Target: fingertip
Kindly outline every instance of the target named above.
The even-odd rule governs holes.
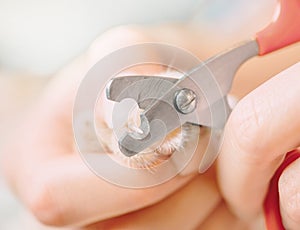
[[[271,109],[267,102],[263,102],[263,99],[259,100],[259,96],[252,97],[254,96],[249,95],[241,100],[236,106],[231,115],[226,126],[225,132],[230,133],[231,143],[239,150],[240,157],[243,157],[246,162],[258,164],[265,162],[266,158],[270,159],[270,156],[266,155],[256,154],[257,153],[266,152],[270,146],[266,145],[264,140],[269,137],[269,128],[267,127],[268,123],[267,121],[272,113]]]

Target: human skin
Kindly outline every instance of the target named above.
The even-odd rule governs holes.
[[[229,118],[225,132],[225,137],[222,152],[219,159],[218,167],[220,187],[225,198],[236,215],[244,219],[250,220],[257,215],[260,210],[271,178],[274,173],[283,160],[286,153],[299,147],[300,143],[299,133],[300,129],[300,107],[297,102],[300,95],[300,61],[298,63],[277,75],[253,91],[240,101]],[[298,229],[300,225],[299,185],[300,181],[298,177],[300,160],[295,160],[283,173],[279,181],[280,204],[283,221],[287,229]]]
[[[88,51],[56,75],[36,104],[28,113],[6,150],[7,154],[3,166],[4,171],[11,188],[28,209],[44,224],[71,228],[90,229],[163,229],[169,228],[178,229],[259,229],[261,225],[261,211],[264,195],[273,172],[280,163],[285,152],[299,144],[294,138],[289,139],[300,127],[300,120],[297,124],[297,117],[300,113],[299,109],[291,110],[299,96],[299,81],[295,75],[300,73],[299,64],[287,72],[288,78],[279,75],[245,97],[233,112],[225,131],[224,147],[217,163],[206,174],[191,173],[185,176],[180,175],[161,185],[146,189],[128,189],[115,186],[95,176],[83,162],[75,148],[72,130],[72,108],[78,84],[88,69],[102,57],[121,47],[143,42],[167,42],[191,50],[202,59],[208,54],[202,54],[200,49],[193,50],[198,44],[200,34],[183,27],[167,27],[168,33],[158,33],[163,28],[152,28],[120,27],[107,32],[98,38],[91,46]],[[277,114],[278,128],[289,127],[284,133],[288,143],[282,144],[277,136],[274,140],[269,136],[267,147],[251,148],[256,135],[260,134],[265,126],[256,125],[250,129],[238,129],[249,125],[256,121],[257,114],[252,111],[253,102],[258,98],[265,97],[272,101],[271,94],[264,95],[264,87],[273,92],[273,88],[282,92],[289,84],[293,89],[286,99],[275,97],[277,105],[287,109],[294,116],[283,119]],[[259,112],[265,112],[264,108],[269,109],[269,103],[261,103]],[[286,207],[285,192],[283,192],[281,202],[284,211]],[[295,118],[295,127],[290,123],[285,125],[291,118]],[[253,187],[251,192],[244,186],[245,182]],[[285,183],[285,187],[289,187],[289,180],[280,180]],[[239,134],[250,138],[237,138]],[[277,150],[270,154],[262,154],[272,150]],[[254,199],[258,192],[260,198],[254,201]],[[292,224],[286,217],[285,224]],[[262,174],[256,175],[260,171],[255,169],[262,169]],[[235,143],[240,145],[237,151]],[[147,72],[155,71],[147,68]],[[263,162],[254,166],[253,163]],[[136,70],[140,73],[146,70]],[[271,118],[267,125],[271,125]],[[281,116],[285,117],[282,110]],[[17,145],[13,140],[18,140]]]

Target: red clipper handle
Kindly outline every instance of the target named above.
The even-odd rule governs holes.
[[[269,25],[264,29],[256,34],[256,39],[259,46],[259,55],[263,55],[300,41],[300,0],[280,0],[278,6],[280,11],[278,17]]]
[[[284,230],[284,226],[283,226],[280,213],[279,200],[278,182],[281,175],[285,168],[286,168],[293,162],[300,157],[300,151],[296,150],[289,152],[286,156],[285,160],[277,170],[272,179],[270,183],[269,189],[266,198],[264,202],[264,211],[266,226],[268,230]]]

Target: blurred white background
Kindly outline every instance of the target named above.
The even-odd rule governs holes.
[[[205,31],[206,37],[201,42],[207,41],[238,40],[249,37],[257,30],[261,28],[269,21],[275,6],[276,0],[256,0],[252,1],[246,0],[162,0],[83,0],[0,0],[0,157],[2,153],[1,148],[17,120],[21,118],[22,114],[46,84],[48,77],[73,58],[83,52],[96,37],[104,31],[114,26],[126,24],[153,24],[169,22],[186,22],[198,29]],[[27,229],[36,229],[27,224],[28,217],[24,217],[24,210],[5,186],[0,174],[0,230]]]
[[[192,21],[207,25],[212,30],[221,31],[230,35],[239,30],[245,30],[245,25],[250,36],[255,28],[259,28],[260,24],[256,25],[259,17],[262,24],[266,23],[274,7],[275,0],[256,0],[252,1],[242,0],[168,0],[161,1],[157,0],[80,0],[46,0],[42,1],[36,0],[0,0],[0,66],[7,68],[36,73],[42,75],[51,73],[88,47],[95,37],[111,27],[123,24],[150,24],[166,22]]]

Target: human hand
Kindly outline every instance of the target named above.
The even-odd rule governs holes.
[[[298,134],[300,130],[300,109],[298,101],[300,94],[300,62],[282,72],[256,89],[240,101],[231,115],[225,130],[223,149],[218,161],[218,175],[221,191],[234,214],[242,219],[250,222],[254,218],[261,212],[263,203],[268,189],[270,180],[288,152],[299,147],[300,139]],[[300,223],[300,198],[299,194],[300,184],[299,176],[300,168],[300,158],[284,170],[279,180],[279,191],[280,209],[283,223],[286,229],[299,229]]]

